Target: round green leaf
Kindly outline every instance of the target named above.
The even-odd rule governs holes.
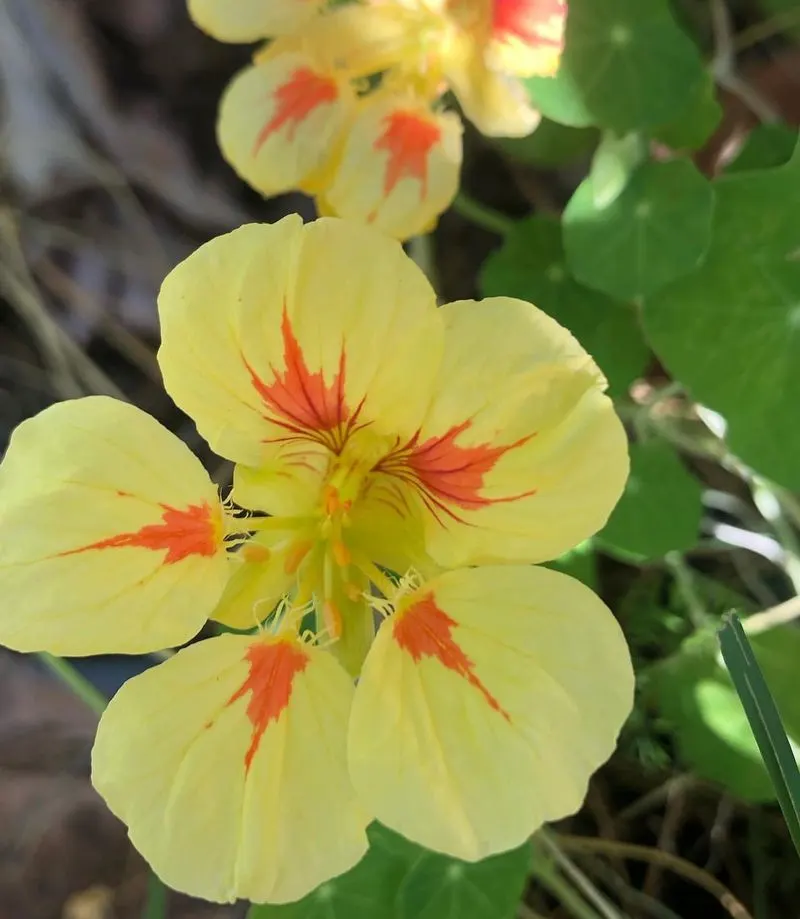
[[[715,183],[717,203],[713,224],[713,242],[701,269],[680,280],[644,303],[643,318],[648,339],[671,374],[688,388],[695,399],[723,415],[728,424],[728,440],[731,450],[760,473],[789,488],[800,489],[800,426],[797,421],[800,398],[800,145],[787,166],[724,176]]]
[[[519,848],[476,863],[468,863],[432,853],[423,855],[406,876],[397,894],[397,919],[514,919],[528,875],[531,856],[528,844]]]
[[[740,798],[756,802],[774,801],[775,793],[751,729],[730,677],[716,656],[716,643],[703,647],[691,647],[651,671],[651,686],[661,712],[672,728],[681,758],[702,778],[718,783]],[[778,706],[796,756],[800,753],[800,674],[797,663],[800,658],[800,631],[791,627],[783,627],[754,636],[750,641]]]
[[[798,141],[798,130],[781,124],[763,124],[754,128],[747,137],[739,153],[726,170],[728,174],[738,172],[775,167],[786,164],[791,158]]]
[[[716,86],[710,74],[706,74],[704,80],[697,85],[686,107],[677,118],[651,131],[652,137],[674,150],[699,150],[714,132],[722,118],[722,108],[716,98]]]
[[[559,72],[553,77],[534,77],[526,81],[532,101],[548,118],[577,127],[595,124],[621,133],[661,125],[677,117],[690,101],[696,85],[704,79],[703,62],[697,49],[676,23],[666,0],[570,0],[565,49]]]
[[[564,241],[569,267],[577,279],[587,285],[621,299],[633,299],[645,297],[696,268],[710,245],[714,195],[713,188],[687,159],[643,164],[633,175],[622,192],[606,206],[599,206],[594,176],[590,176],[579,187],[568,204],[564,216]]]
[[[484,265],[480,281],[483,296],[512,296],[531,301],[570,330],[597,362],[607,377],[611,394],[623,394],[645,368],[649,353],[642,337],[635,312],[628,305],[621,304],[583,286],[571,277],[565,265],[559,223],[552,219],[533,217],[517,223],[504,240],[503,246],[489,256]]]
[[[597,545],[611,553],[638,560],[661,557],[671,551],[684,551],[693,547],[697,541],[702,510],[700,484],[686,470],[670,445],[659,439],[631,445],[631,470],[626,489],[605,527],[596,538]]]

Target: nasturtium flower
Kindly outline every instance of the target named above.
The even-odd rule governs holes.
[[[603,526],[627,475],[626,440],[597,367],[568,332],[529,303],[504,297],[438,306],[428,281],[396,242],[360,224],[326,218],[309,225],[292,216],[272,225],[247,225],[202,247],[168,275],[158,299],[163,336],[159,359],[167,389],[217,454],[236,463],[232,495],[223,499],[187,446],[139,409],[103,396],[60,403],[19,425],[0,470],[0,641],[17,650],[65,654],[138,653],[190,642],[208,618],[234,630],[193,643],[123,686],[102,716],[91,762],[93,782],[156,872],[172,887],[211,900],[292,901],[355,864],[367,850],[365,827],[374,818],[432,849],[473,861],[517,845],[542,823],[578,809],[590,775],[610,754],[633,697],[629,654],[615,618],[589,589],[565,575],[530,565],[554,557]]]
[[[366,222],[401,240],[430,228],[456,195],[462,156],[462,125],[457,113],[444,110],[446,92],[453,91],[465,115],[486,135],[523,136],[535,129],[540,115],[532,108],[521,77],[554,73],[561,58],[567,10],[566,0],[373,0],[328,4],[307,0],[190,0],[189,8],[198,25],[221,40],[273,39],[228,86],[219,109],[218,136],[223,154],[242,178],[265,195],[297,188],[317,197],[320,212]]]

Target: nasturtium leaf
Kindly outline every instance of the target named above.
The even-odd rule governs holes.
[[[651,130],[650,133],[653,139],[674,150],[696,150],[701,148],[715,131],[722,118],[722,108],[716,98],[716,86],[710,74],[706,74],[702,82],[698,83],[684,110],[674,119]]]
[[[780,166],[789,162],[798,143],[798,130],[781,124],[762,124],[754,128],[747,137],[737,156],[727,167],[726,174],[770,168]]]
[[[494,142],[506,154],[519,162],[537,166],[554,167],[569,164],[587,155],[598,144],[599,132],[594,128],[574,128],[543,118],[534,132],[524,137],[508,138],[496,138]]]
[[[749,801],[762,802],[775,800],[775,793],[748,721],[729,675],[717,655],[716,642],[697,644],[690,639],[679,654],[652,669],[649,683],[658,707],[674,734],[680,756],[701,778],[718,783],[734,795]],[[800,753],[800,674],[797,663],[800,658],[800,631],[792,627],[781,627],[752,637],[751,643],[779,709],[796,756]]]
[[[558,73],[553,77],[533,77],[526,81],[530,96],[537,108],[550,119],[577,127],[595,125],[622,133],[661,125],[679,116],[690,100],[697,84],[704,79],[703,61],[696,47],[676,23],[667,0],[570,0],[565,49]]]
[[[376,919],[390,919],[394,918],[397,894],[404,877],[425,851],[374,822],[369,829],[370,849],[364,858],[350,871],[325,883],[297,902],[281,905],[264,904],[252,906],[247,919]]]
[[[719,413],[727,420],[729,448],[756,471],[789,488],[800,489],[800,426],[797,422],[800,397],[800,162],[800,144],[788,164],[773,169],[738,173],[717,179],[712,245],[700,269],[644,302],[643,317],[649,341],[673,376],[686,386],[694,399]]]
[[[476,863],[469,863],[428,852],[419,859],[404,878],[397,895],[396,912],[397,919],[514,919],[529,873],[532,853],[528,844],[521,847]]]
[[[606,525],[595,538],[599,547],[619,556],[640,560],[658,558],[672,551],[684,551],[692,548],[697,542],[702,510],[700,484],[684,467],[672,447],[661,439],[632,444],[630,449],[631,471],[625,491]]]
[[[580,185],[567,206],[563,220],[564,245],[570,270],[584,284],[620,299],[637,299],[649,296],[672,281],[695,270],[710,246],[714,196],[713,187],[687,159],[642,164],[631,177],[621,194],[604,207],[598,207],[592,174]]]
[[[611,395],[621,395],[644,370],[649,354],[640,331],[635,311],[627,305],[615,301],[578,283],[570,274],[565,264],[559,222],[550,218],[533,217],[518,222],[506,236],[502,247],[485,261],[480,280],[481,291],[484,296],[506,295],[529,300],[570,330],[592,356],[606,375]]]

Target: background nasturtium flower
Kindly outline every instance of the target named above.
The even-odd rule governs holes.
[[[196,642],[122,687],[101,719],[93,755],[92,780],[155,871],[172,887],[212,900],[291,901],[358,862],[368,845],[364,829],[374,817],[432,849],[475,860],[517,845],[542,823],[579,808],[590,773],[608,757],[632,700],[632,673],[625,641],[611,613],[588,588],[562,574],[528,565],[557,555],[603,526],[627,475],[626,439],[596,366],[569,333],[530,304],[506,297],[436,306],[434,291],[399,244],[359,224],[326,218],[307,226],[292,216],[274,225],[247,225],[202,247],[168,275],[158,300],[164,340],[158,355],[167,389],[217,453],[237,463],[232,500],[222,500],[201,465],[178,439],[137,408],[102,396],[59,403],[18,427],[0,470],[0,641],[15,649],[66,654],[135,653],[188,642],[208,617],[251,634],[225,634]]]
[[[190,0],[189,9],[198,26],[223,41],[273,40],[229,85],[221,104],[217,135],[224,155],[244,180],[266,195],[298,188],[317,197],[321,212],[364,221],[400,239],[429,230],[456,195],[462,156],[462,125],[457,113],[443,110],[447,91],[453,91],[465,115],[487,136],[524,136],[536,128],[540,116],[531,106],[520,77],[555,73],[560,60],[567,12],[566,0],[371,0],[327,3],[305,0]]]

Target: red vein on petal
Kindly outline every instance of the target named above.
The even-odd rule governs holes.
[[[451,428],[444,434],[419,443],[417,434],[404,446],[395,450],[377,465],[377,470],[397,478],[414,487],[430,511],[435,514],[439,511],[460,522],[465,522],[453,508],[471,511],[495,504],[512,502],[536,494],[536,489],[508,496],[490,498],[482,494],[486,476],[505,454],[529,441],[534,435],[529,435],[508,445],[496,446],[486,443],[461,447],[455,440],[469,428],[472,422],[466,421]]]
[[[566,16],[566,4],[561,0],[494,0],[492,10],[492,31],[496,36],[511,35],[530,45],[544,45],[560,48],[563,44],[563,22]]]
[[[244,758],[245,772],[249,771],[263,736],[270,723],[277,720],[289,704],[295,677],[305,669],[309,661],[308,655],[296,642],[289,640],[256,642],[248,648],[245,658],[249,665],[249,673],[243,684],[226,703],[226,708],[249,693],[246,715],[252,726],[251,741]]]
[[[243,360],[250,376],[252,384],[269,412],[264,419],[287,431],[289,436],[277,440],[283,442],[308,439],[321,443],[337,455],[356,427],[363,401],[353,410],[347,405],[345,389],[346,373],[346,353],[342,346],[337,369],[331,381],[326,383],[322,370],[312,372],[307,365],[300,345],[293,331],[285,306],[281,326],[284,348],[284,371],[279,371],[272,367],[272,381],[268,383],[259,376],[243,355]]]
[[[472,686],[480,692],[491,708],[510,721],[510,716],[474,672],[474,662],[470,660],[452,636],[452,630],[458,624],[437,605],[432,595],[427,595],[397,616],[393,626],[393,634],[397,644],[417,662],[425,658],[435,658],[445,667],[462,677]]]
[[[181,509],[164,504],[159,505],[163,511],[160,523],[146,525],[135,531],[118,534],[84,546],[58,553],[60,557],[101,549],[131,547],[148,549],[152,551],[166,551],[163,564],[173,564],[195,555],[210,557],[216,554],[222,548],[222,534],[218,516],[207,501]]]
[[[279,86],[273,93],[275,109],[271,118],[258,133],[253,150],[253,156],[257,155],[264,143],[275,133],[286,127],[287,140],[293,142],[298,126],[318,107],[336,102],[338,95],[338,90],[335,80],[316,73],[307,67],[300,67],[291,74],[288,81]]]
[[[374,142],[373,147],[376,151],[386,151],[388,155],[384,178],[383,195],[388,197],[402,178],[411,178],[420,181],[422,199],[427,195],[428,173],[428,157],[431,150],[441,138],[441,130],[438,124],[412,111],[396,111],[383,118],[385,129],[382,135]]]

